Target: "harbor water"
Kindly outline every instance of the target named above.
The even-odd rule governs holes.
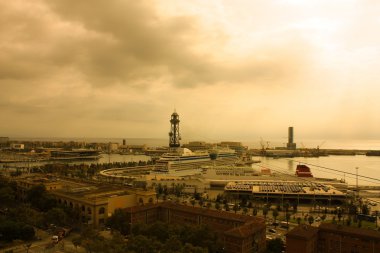
[[[254,157],[253,160],[260,160],[261,162],[253,165],[254,167],[261,168],[268,168],[275,172],[294,175],[296,168],[298,164],[304,164],[310,167],[314,177],[343,179],[349,184],[356,185],[356,168],[358,168],[358,185],[380,185],[380,156],[373,156],[357,155],[355,156],[333,156],[311,157],[282,158],[277,159],[266,157]],[[368,177],[366,178],[360,176],[362,176]],[[337,172],[342,171],[344,172]]]

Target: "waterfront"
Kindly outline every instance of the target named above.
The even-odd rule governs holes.
[[[315,157],[306,158],[302,157],[292,158],[281,158],[277,159],[266,157],[253,157],[253,160],[258,160],[262,161],[251,165],[255,168],[270,168],[273,172],[284,173],[294,175],[296,167],[299,163],[307,164],[311,169],[314,176],[317,177],[344,179],[350,184],[356,184],[356,178],[354,175],[350,175],[338,172],[330,171],[316,166],[319,166],[355,174],[357,166],[359,168],[358,173],[360,175],[380,179],[378,175],[380,171],[380,157],[374,157],[359,155],[355,156],[337,156]],[[92,164],[123,163],[145,161],[150,160],[150,157],[145,155],[131,155],[109,154],[103,154],[99,160],[92,160],[67,162],[70,164]],[[40,166],[49,163],[58,163],[51,161],[49,162],[24,162],[8,164],[1,164],[0,166],[17,167],[27,167]],[[359,185],[380,185],[380,181],[365,179],[359,177]]]
[[[322,167],[343,171],[347,173],[356,173],[356,167],[358,167],[358,174],[368,177],[372,177],[380,180],[379,176],[380,170],[380,157],[373,157],[361,155],[357,155],[355,156],[336,156],[314,157],[307,157],[285,158],[276,159],[265,157],[254,157],[253,159],[262,161],[261,163],[253,164],[254,167],[262,167],[269,168],[275,171],[288,174],[294,174],[297,165],[301,163],[306,164],[310,167],[314,177],[345,179],[348,184],[356,184],[356,178],[354,175],[350,175],[321,168]],[[380,181],[365,179],[359,177],[359,185],[380,185]]]
[[[298,148],[303,147],[311,149],[319,147],[322,149],[334,149],[357,150],[380,150],[380,140],[376,139],[310,139],[296,138],[295,140]],[[167,146],[169,141],[165,138],[122,138],[124,137],[116,138],[60,138],[32,138],[10,137],[10,141],[16,141],[21,142],[25,141],[56,142],[68,142],[72,141],[86,143],[117,143],[121,144],[123,139],[125,139],[127,145],[146,145],[149,147],[154,147]],[[234,141],[239,141],[250,149],[252,148],[261,149],[261,139],[238,140],[238,139]],[[267,141],[270,148],[286,146],[286,138],[280,139],[271,139],[265,138],[265,143]],[[226,140],[222,138],[216,139],[205,139],[203,136],[198,139],[196,137],[192,139],[183,138],[181,142],[182,144],[187,143],[190,141],[203,141],[213,143],[224,141]]]

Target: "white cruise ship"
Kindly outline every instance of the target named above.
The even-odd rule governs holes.
[[[234,164],[238,159],[236,154],[234,150],[228,149],[222,149],[206,151],[197,151],[193,152],[186,148],[178,148],[176,152],[163,154],[156,162],[155,167],[152,173],[164,173],[182,176],[199,174],[203,173],[202,172],[201,166],[222,165]],[[214,157],[216,153],[216,159],[212,159],[209,157]]]

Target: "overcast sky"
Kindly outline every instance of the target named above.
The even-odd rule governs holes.
[[[138,0],[27,0],[0,1],[0,136],[19,137],[145,137],[166,138],[169,130],[169,118],[175,107],[180,116],[182,136],[189,140],[248,140],[286,138],[288,126],[294,126],[298,139],[380,139],[380,1],[376,0],[233,0]]]

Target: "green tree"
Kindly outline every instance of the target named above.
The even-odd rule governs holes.
[[[53,208],[46,212],[45,216],[44,214],[45,220],[45,224],[55,224],[59,226],[66,226],[68,223],[68,219],[67,215],[62,208]]]
[[[130,233],[130,228],[131,224],[129,222],[129,218],[126,212],[122,209],[116,209],[112,216],[107,220],[107,225],[111,228],[120,232],[121,234],[126,235],[129,233]]]
[[[273,209],[272,214],[272,215],[274,219],[275,224],[276,223],[276,219],[279,214],[278,210],[277,209]]]
[[[346,221],[346,225],[349,226],[350,226],[352,221],[351,216],[348,216],[347,220]]]
[[[27,191],[26,195],[26,199],[32,206],[33,207],[38,209],[42,211],[47,211],[52,208],[56,206],[56,204],[55,200],[51,195],[47,193],[45,186],[43,184],[39,184],[32,187]]]
[[[266,217],[267,215],[269,210],[267,206],[264,206],[262,211],[263,213],[263,215],[266,221]]]
[[[267,241],[267,246],[266,253],[279,253],[283,252],[284,248],[284,242],[279,238],[275,238],[277,239],[274,239]]]
[[[314,217],[310,215],[309,214],[308,221],[310,225],[314,223]]]
[[[5,187],[1,187],[0,185],[0,207],[7,207],[11,205],[14,202],[15,198],[15,192],[10,186],[6,185],[5,185]]]
[[[258,210],[259,209],[255,206],[252,211],[253,216],[257,216]]]
[[[238,205],[236,203],[233,207],[233,209],[235,213],[236,214],[239,209]]]
[[[288,225],[289,225],[289,220],[291,216],[291,214],[290,213],[286,213],[285,217],[287,224]],[[288,228],[289,226],[286,227]]]

